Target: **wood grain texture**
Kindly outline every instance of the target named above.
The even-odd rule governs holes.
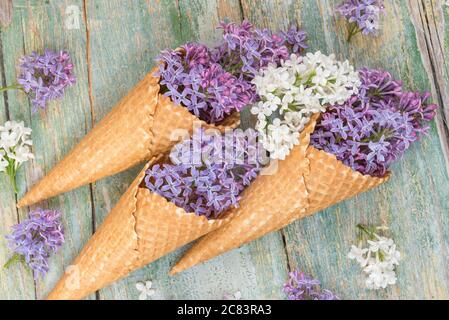
[[[8,27],[11,22],[12,18],[12,0],[7,0],[0,2],[0,25],[4,27]]]
[[[383,18],[383,31],[378,38],[356,36],[351,44],[346,43],[347,25],[332,13],[338,1],[328,0],[103,0],[19,0],[14,2],[11,25],[1,29],[0,77],[3,84],[15,82],[19,57],[34,50],[65,48],[70,52],[76,65],[77,85],[69,89],[64,99],[51,103],[47,110],[31,115],[29,101],[23,93],[8,92],[0,97],[0,124],[8,119],[21,120],[32,127],[36,160],[25,165],[18,176],[20,195],[59,161],[126,93],[154,64],[154,58],[160,50],[175,47],[187,41],[201,41],[211,45],[220,39],[220,31],[215,29],[219,21],[226,19],[239,22],[244,18],[261,27],[269,27],[274,30],[287,29],[292,23],[301,26],[310,34],[310,50],[336,54],[339,59],[348,59],[356,66],[383,67],[403,80],[407,88],[423,90],[431,89],[434,100],[442,106],[428,136],[413,146],[401,162],[393,167],[393,177],[388,184],[290,226],[174,277],[166,274],[186,248],[176,251],[89,297],[100,299],[136,299],[138,294],[134,283],[151,279],[156,292],[155,299],[221,299],[225,293],[241,291],[243,298],[265,299],[283,299],[282,286],[290,269],[299,268],[319,278],[325,287],[348,299],[445,299],[449,298],[449,128],[449,66],[446,62],[449,48],[449,32],[446,23],[449,18],[449,9],[442,0],[409,0],[387,1],[387,16]],[[18,264],[8,271],[0,270],[0,299],[39,299],[44,297],[126,189],[140,168],[129,171],[55,198],[39,205],[43,207],[63,210],[67,241],[61,253],[52,258],[49,275],[35,282],[29,270]],[[360,269],[346,257],[350,245],[356,240],[355,225],[360,222],[374,224],[387,223],[405,259],[398,268],[399,284],[387,290],[376,292],[365,290]],[[9,232],[9,227],[27,216],[29,208],[17,211],[15,207],[16,201],[5,175],[0,175],[0,266],[10,257],[3,235]],[[70,27],[66,23],[68,16],[79,15],[79,28]],[[246,111],[242,120],[247,126],[251,121]]]

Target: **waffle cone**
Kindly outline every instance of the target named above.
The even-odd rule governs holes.
[[[123,171],[145,161],[149,161],[155,156],[168,152],[172,146],[184,138],[191,135],[194,127],[216,128],[222,131],[228,127],[236,127],[240,121],[238,113],[232,115],[220,126],[209,125],[195,117],[185,108],[175,104],[168,98],[159,94],[159,78],[153,75],[156,70],[153,70],[121,100],[105,118],[93,128],[89,134],[59,163],[18,202],[18,207],[27,206]]]
[[[308,216],[332,206],[340,202],[353,197],[358,194],[363,193],[388,181],[390,175],[389,173],[385,176],[381,178],[364,175],[350,168],[337,159],[335,155],[330,154],[310,146],[307,151],[307,156],[310,166],[309,174],[305,176],[305,183],[309,195],[308,197],[309,205],[303,217]]]
[[[286,160],[280,162],[280,171],[274,175],[257,179],[256,182],[265,183],[260,187],[261,196],[242,200],[240,209],[235,210],[232,220],[227,224],[208,234],[197,242],[181,259],[173,268],[170,273],[175,274],[215,257],[274,231],[278,231],[294,221],[308,216],[377,186],[385,182],[390,178],[388,174],[383,178],[379,178],[363,175],[346,166],[332,155],[309,146],[304,156],[297,148]],[[299,169],[301,163],[307,164],[308,168],[304,170]],[[276,203],[269,205],[274,197]],[[296,180],[297,186],[292,185]]]
[[[80,299],[98,290],[155,260],[221,226],[228,218],[208,220],[204,217],[189,213],[169,202],[164,198],[151,192],[146,188],[139,187],[142,183],[146,170],[152,162],[150,162],[139,175],[84,248],[49,295],[48,300],[63,300]]]

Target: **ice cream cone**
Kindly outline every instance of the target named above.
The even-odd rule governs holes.
[[[98,290],[155,260],[217,228],[227,221],[230,216],[226,215],[222,219],[208,220],[205,217],[186,212],[164,198],[151,192],[146,188],[141,186],[148,164],[126,192],[98,230],[89,241],[70,267],[47,298],[51,300],[59,300],[80,299]]]
[[[235,127],[239,124],[238,114],[231,116],[220,126],[208,125],[193,115],[185,108],[175,104],[168,98],[159,93],[159,78],[153,75],[156,70],[153,70],[136,86],[127,95],[101,122],[97,124],[85,138],[60,162],[19,201],[18,207],[27,206],[120,172],[132,167],[142,162],[147,161],[160,154],[168,152],[173,145],[192,133],[194,126],[202,126],[208,128],[216,128],[222,131],[227,127]]]
[[[227,224],[208,234],[198,241],[181,259],[173,268],[170,273],[175,274],[187,269],[197,264],[204,262],[230,250],[263,236],[270,232],[279,230],[296,220],[313,214],[351,197],[375,187],[387,181],[389,177],[379,178],[363,175],[346,166],[333,155],[318,150],[311,146],[307,148],[305,161],[300,153],[292,153],[285,161],[280,163],[281,167],[291,166],[293,168],[301,162],[309,164],[309,170],[291,171],[295,176],[303,172],[303,177],[295,177],[299,186],[295,186],[295,190],[306,190],[304,199],[304,192],[299,193],[297,198],[292,197],[295,193],[289,192],[293,187],[290,180],[286,181],[286,176],[280,172],[272,176],[266,177],[265,186],[260,188],[268,196],[268,200],[264,201],[262,196],[258,203],[255,197],[250,209],[244,199],[241,203],[241,208],[234,211],[232,220]],[[278,210],[277,216],[273,216],[272,212],[273,208],[267,205],[274,196],[284,200],[282,210]],[[301,204],[298,209],[298,200]]]

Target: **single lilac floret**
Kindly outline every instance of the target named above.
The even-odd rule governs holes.
[[[62,225],[60,219],[62,212],[50,210],[37,209],[29,214],[29,218],[18,224],[13,226],[11,235],[5,236],[9,243],[9,247],[17,254],[24,257],[25,261],[33,271],[35,279],[40,275],[43,276],[49,271],[48,260],[51,254],[57,252],[64,242],[64,234]]]
[[[287,295],[289,300],[338,300],[340,299],[329,290],[321,290],[319,281],[308,276],[301,272],[296,270],[290,273],[288,282],[284,286],[284,291]]]
[[[319,149],[333,154],[346,165],[364,174],[381,177],[385,175],[391,164],[401,158],[405,151],[429,129],[427,123],[435,117],[437,106],[426,101],[430,98],[430,93],[408,92],[403,92],[402,83],[397,81],[386,71],[363,68],[360,72],[362,84],[358,95],[352,97],[342,105],[336,105],[329,107],[318,124],[311,140],[312,145]]]
[[[34,52],[30,55],[22,58],[20,64],[20,74],[18,78],[18,83],[29,96],[33,105],[33,112],[35,112],[40,108],[45,109],[48,101],[58,99],[62,97],[67,87],[75,84],[76,78],[73,72],[74,65],[72,64],[70,55],[64,51],[56,52],[46,49],[43,55]]]

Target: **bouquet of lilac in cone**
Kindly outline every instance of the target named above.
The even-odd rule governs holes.
[[[251,110],[258,117],[257,128],[264,146],[273,159],[286,159],[280,161],[280,170],[291,162],[304,161],[304,170],[292,173],[301,186],[302,194],[291,192],[282,174],[269,176],[264,187],[269,189],[270,197],[261,200],[252,193],[243,193],[240,207],[231,210],[231,221],[200,239],[184,256],[172,270],[172,275],[258,238],[270,232],[279,230],[294,221],[315,213],[386,182],[389,178],[388,167],[402,156],[412,143],[428,130],[426,123],[434,118],[437,105],[426,103],[430,95],[417,92],[404,92],[401,82],[394,80],[390,74],[382,70],[372,70],[365,68],[356,73],[346,64],[335,64],[332,58],[318,53],[302,58],[294,56],[279,68],[271,66],[254,79],[261,102]],[[272,209],[277,203],[272,203],[273,195],[279,195],[281,200],[277,205],[283,206],[281,211]],[[308,126],[299,140],[298,133],[307,122]],[[310,135],[310,144],[307,130],[312,131],[317,119],[315,131]],[[299,152],[297,148],[304,148],[304,153]],[[291,202],[295,195],[297,203]],[[316,113],[322,113],[318,119]]]
[[[204,126],[223,130],[227,127],[236,127],[239,122],[238,112],[246,105],[255,101],[256,97],[252,80],[259,70],[269,64],[277,65],[291,53],[297,53],[305,47],[305,33],[294,28],[285,33],[273,34],[268,30],[255,29],[248,21],[240,25],[222,23],[223,40],[216,48],[209,48],[201,44],[193,43],[187,44],[176,50],[163,52],[157,59],[160,67],[153,70],[139,83],[112,110],[53,170],[33,187],[18,203],[19,207],[27,206],[117,173],[167,152],[180,140],[180,129],[191,134],[195,123],[200,123]]]
[[[292,27],[287,33],[273,34],[268,30],[258,30],[245,21],[241,26],[223,23],[224,42],[214,50],[198,44],[186,44],[181,50],[164,52],[160,57],[162,63],[158,72],[160,80],[150,75],[127,100],[142,99],[141,105],[146,107],[151,96],[156,115],[160,111],[160,118],[151,115],[148,123],[132,128],[148,114],[134,115],[136,123],[127,125],[134,136],[134,142],[141,145],[140,161],[150,160],[141,172],[50,294],[48,299],[80,299],[137,269],[196,239],[229,221],[231,209],[240,206],[241,193],[249,188],[261,196],[269,195],[259,191],[263,182],[251,183],[257,176],[261,168],[259,161],[249,161],[258,153],[257,134],[254,130],[249,130],[242,136],[240,131],[227,132],[226,126],[218,127],[212,124],[222,123],[245,106],[256,101],[255,85],[251,82],[261,69],[271,65],[279,65],[292,53],[299,53],[305,46],[305,34]],[[65,161],[70,162],[76,157],[80,162],[75,167],[86,168],[86,163],[75,150]],[[130,159],[127,154],[132,151],[121,149],[112,152],[127,159],[123,164],[129,166]],[[195,130],[193,121],[199,118],[203,129]],[[101,127],[112,132],[111,122],[107,120]],[[119,123],[125,120],[117,118],[113,115],[108,117]],[[95,160],[89,159],[89,165],[99,165]],[[178,141],[169,138],[174,133],[179,137]],[[136,112],[127,104],[128,111],[119,113]],[[104,157],[109,155],[103,150],[97,150]],[[193,133],[193,138],[179,142]],[[150,90],[142,95],[150,83]],[[140,136],[134,132],[142,128]],[[128,148],[136,148],[129,141]],[[160,105],[170,106],[164,109]],[[105,168],[104,162],[98,162]],[[174,145],[172,152],[166,156]]]

